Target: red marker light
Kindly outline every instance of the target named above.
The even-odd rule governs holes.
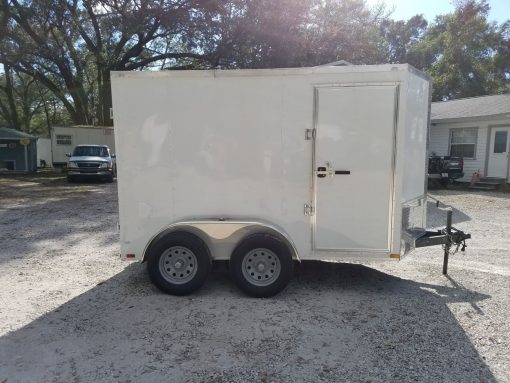
[[[135,258],[135,254],[126,254],[126,258],[130,259]]]

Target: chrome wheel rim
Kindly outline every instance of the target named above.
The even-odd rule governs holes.
[[[197,272],[197,259],[194,253],[188,248],[180,246],[173,246],[164,251],[161,256],[159,262],[159,270],[164,279],[173,284],[184,284],[193,279]]]
[[[279,259],[274,252],[266,248],[258,248],[250,251],[244,256],[242,264],[242,272],[245,279],[253,285],[262,287],[267,286],[275,282],[275,280],[279,277],[281,270],[281,264]]]

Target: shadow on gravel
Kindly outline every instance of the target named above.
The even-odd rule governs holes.
[[[117,227],[118,219],[116,186],[111,185],[99,185],[93,189],[80,189],[80,185],[62,186],[45,190],[39,185],[23,187],[21,192],[28,195],[27,202],[22,202],[15,204],[0,204],[0,264],[16,259],[29,257],[37,252],[45,252],[49,258],[59,256],[82,241],[94,235],[98,237],[98,245],[107,245],[118,242],[118,231]],[[5,193],[11,196],[15,194],[11,188]],[[2,196],[2,188],[0,188],[0,199]],[[96,235],[101,232],[101,236]]]
[[[441,200],[442,196],[473,196],[473,195],[485,197],[499,198],[506,199],[510,199],[510,194],[508,191],[500,190],[488,190],[490,191],[471,189],[467,188],[467,186],[463,186],[456,189],[438,189],[430,190],[431,194],[435,197]]]
[[[440,227],[445,227],[447,218],[447,211],[443,210],[436,207],[436,202],[428,200],[427,203],[427,228]],[[453,225],[464,222],[471,221],[471,217],[456,208],[452,206],[453,213],[452,220]],[[444,205],[441,205],[441,208],[444,208]]]
[[[304,262],[297,267],[295,279],[283,293],[271,299],[255,299],[244,296],[231,283],[224,268],[217,267],[203,288],[191,297],[177,297],[162,294],[149,282],[143,265],[134,264],[110,279],[23,327],[0,338],[0,381],[48,381],[191,382],[398,382],[402,381],[495,382],[495,379],[446,305],[453,302],[477,302],[490,297],[467,289],[422,284],[402,279],[359,265]]]

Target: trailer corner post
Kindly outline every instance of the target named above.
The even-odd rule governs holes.
[[[450,207],[447,211],[447,223],[446,228],[447,240],[444,249],[443,273],[443,275],[447,275],[449,256],[451,245],[452,223],[452,219],[453,211]]]

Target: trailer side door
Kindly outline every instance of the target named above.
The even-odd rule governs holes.
[[[313,246],[314,250],[325,250],[353,252],[368,251],[389,251],[391,235],[391,221],[395,144],[397,96],[397,84],[388,85],[356,85],[317,87],[315,91],[315,125],[313,177],[314,207],[315,213],[312,218]]]

